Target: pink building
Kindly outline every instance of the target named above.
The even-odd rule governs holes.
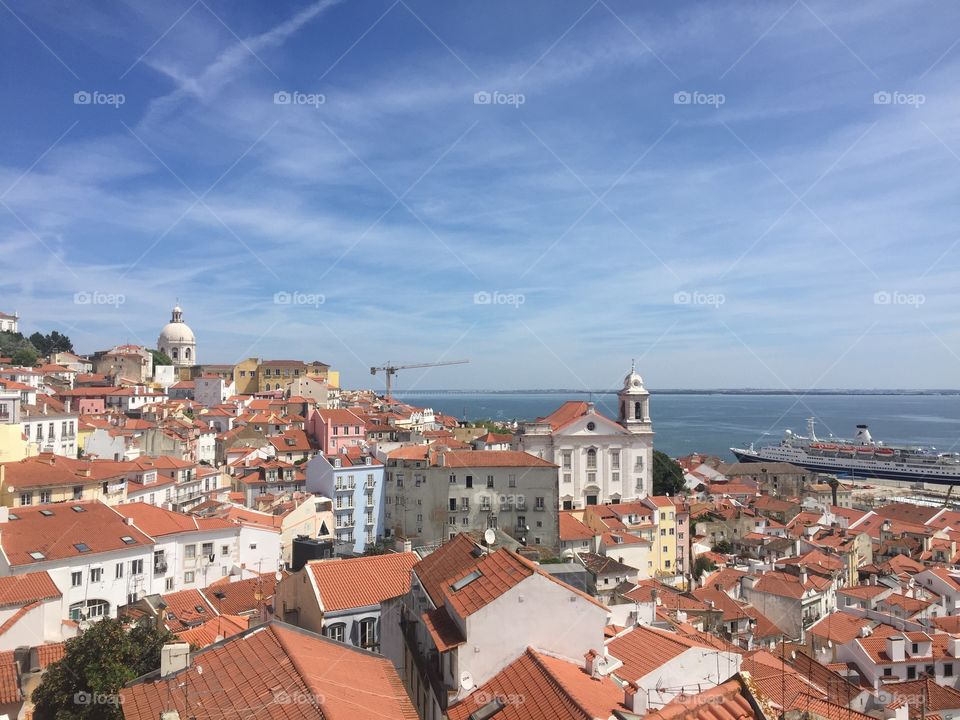
[[[310,417],[310,434],[319,445],[325,454],[339,453],[341,448],[362,445],[365,440],[366,427],[365,422],[351,411],[342,409],[319,409],[314,411]]]

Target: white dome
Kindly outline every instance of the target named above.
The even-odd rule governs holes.
[[[185,322],[170,322],[162,328],[159,337],[159,344],[195,343],[195,336],[191,328]]]

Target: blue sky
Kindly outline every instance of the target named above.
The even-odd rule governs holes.
[[[40,0],[2,0],[3,98],[0,158],[0,310],[20,312],[23,328],[67,331],[82,352],[124,341],[152,344],[177,298],[197,336],[202,362],[232,362],[247,356],[319,358],[341,369],[348,386],[369,386],[372,363],[469,358],[472,364],[400,375],[400,388],[608,387],[619,383],[633,356],[650,387],[959,387],[960,339],[957,321],[960,195],[960,5],[885,1],[859,5],[824,2],[642,3],[613,0],[456,3],[415,0],[252,3],[187,0],[64,4]]]

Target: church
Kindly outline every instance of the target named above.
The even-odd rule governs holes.
[[[649,393],[645,388],[641,377],[632,367],[618,394],[617,420],[613,421],[597,411],[593,402],[567,401],[551,414],[524,424],[518,438],[518,448],[549,461],[559,466],[559,500],[561,509],[579,509],[589,505],[624,502],[642,499],[652,492],[653,432],[649,411]]]
[[[177,369],[193,367],[197,364],[195,335],[191,328],[184,322],[182,309],[178,305],[173,308],[170,322],[163,327],[159,335],[157,343],[157,349],[165,354],[170,358]]]

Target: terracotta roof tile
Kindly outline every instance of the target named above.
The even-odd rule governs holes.
[[[43,571],[10,576],[0,577],[0,607],[18,606],[37,601],[62,597],[61,593],[47,572]]]
[[[319,591],[322,606],[327,612],[377,605],[387,599],[408,593],[410,586],[411,572],[418,559],[416,553],[408,552],[347,559],[311,561],[307,566]]]
[[[390,660],[278,622],[272,622],[226,639],[193,654],[190,668],[165,679],[155,673],[134,681],[121,691],[125,720],[156,720],[164,710],[176,709],[183,718],[213,712],[218,717],[247,717],[253,710],[274,720],[315,718],[319,720],[356,720],[360,718],[387,718],[399,720],[417,720],[417,715]],[[183,683],[189,683],[190,694],[179,691]]]
[[[10,704],[18,702],[22,699],[22,694],[20,688],[17,667],[14,657],[14,651],[0,652],[0,704]]]

